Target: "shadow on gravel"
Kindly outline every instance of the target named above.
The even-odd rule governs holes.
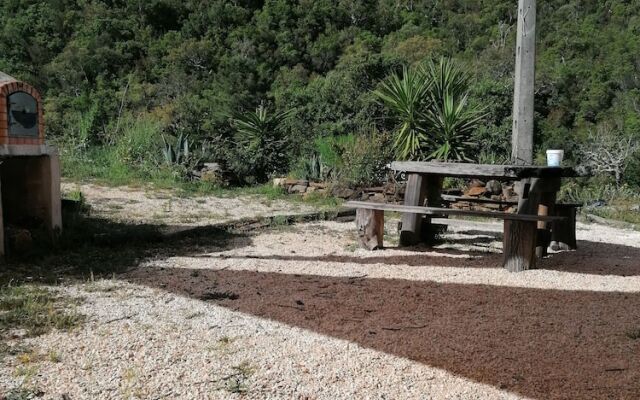
[[[241,255],[193,254],[193,258],[220,258],[259,259],[289,261],[317,261],[343,263],[353,263],[365,265],[376,264],[465,268],[489,268],[498,269],[502,268],[503,255],[495,253],[472,251],[462,251],[450,249],[404,248],[416,253],[409,255],[401,255],[389,254],[376,256],[374,252],[368,257],[337,255],[313,256],[291,255],[267,255],[263,256]],[[552,254],[544,259],[538,262],[538,269],[593,275],[634,276],[640,275],[640,248],[627,246],[586,241],[580,241],[578,250]],[[458,243],[454,240],[450,243]]]
[[[213,304],[356,343],[362,346],[443,369],[469,379],[536,399],[640,399],[640,341],[633,333],[640,328],[640,294],[547,290],[478,285],[453,284],[359,277],[338,277],[282,274],[252,271],[139,268],[129,275],[129,281],[199,299],[208,299],[211,292],[233,294],[233,300],[208,301]]]
[[[381,264],[405,266],[416,266],[420,267],[424,266],[466,268],[501,268],[502,255],[476,252],[463,252],[452,250],[440,250],[430,251],[430,254],[424,253],[418,253],[414,255],[372,256],[363,257],[357,256],[334,255],[316,256],[286,255],[271,255],[265,256],[243,255],[217,255],[213,254],[197,255],[191,256],[195,258],[244,259],[276,260],[282,261],[323,262],[357,264],[366,265],[377,264]]]
[[[61,280],[111,277],[136,267],[146,260],[158,259],[175,256],[196,254],[205,251],[220,251],[252,245],[251,235],[222,226],[210,226],[187,230],[182,226],[175,227],[145,224],[133,224],[121,223],[103,219],[84,216],[65,220],[65,230],[55,245],[51,244],[46,237],[34,238],[33,250],[25,254],[8,254],[5,264],[0,265],[0,284],[30,281],[55,284]]]

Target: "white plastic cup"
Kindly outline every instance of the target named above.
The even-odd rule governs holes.
[[[564,150],[548,150],[546,151],[547,157],[547,165],[550,167],[560,167],[562,163],[564,155]]]

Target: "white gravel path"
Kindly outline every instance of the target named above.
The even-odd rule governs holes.
[[[117,221],[152,224],[160,224],[178,226],[203,226],[217,224],[250,217],[299,214],[314,211],[313,207],[304,204],[281,200],[270,200],[260,195],[240,195],[231,197],[197,196],[177,197],[176,193],[166,190],[147,190],[137,187],[112,187],[90,184],[63,183],[62,188],[63,192],[71,192],[80,191],[91,206],[91,215]]]
[[[61,288],[69,294],[84,299],[78,311],[88,316],[87,324],[69,333],[54,332],[26,342],[40,353],[58,352],[60,362],[40,361],[29,379],[14,374],[21,365],[16,357],[8,357],[0,368],[0,392],[21,385],[43,390],[44,398],[59,399],[66,393],[69,399],[232,399],[236,398],[287,399],[640,399],[640,342],[625,333],[640,326],[640,233],[593,225],[579,227],[580,250],[546,258],[538,270],[512,275],[500,268],[499,242],[486,226],[456,228],[438,248],[388,249],[372,253],[353,248],[355,233],[351,223],[324,222],[307,224],[263,233],[216,248],[202,249],[186,256],[149,259],[116,279]],[[216,295],[238,295],[236,299],[210,299]]]

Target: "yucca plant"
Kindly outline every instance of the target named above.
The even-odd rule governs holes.
[[[471,161],[469,151],[474,145],[471,141],[471,135],[485,115],[482,109],[469,103],[469,96],[470,76],[457,65],[453,60],[442,58],[437,65],[431,61],[427,66],[425,74],[432,83],[429,93],[430,101],[430,106],[426,114],[427,128],[430,134],[429,138],[433,149],[428,158],[444,161]]]
[[[394,146],[396,150],[396,156],[402,159],[435,159],[443,161],[461,161],[470,159],[469,149],[473,147],[471,135],[484,116],[481,109],[469,103],[469,94],[470,76],[453,61],[449,59],[442,58],[438,64],[431,62],[425,67],[409,69],[404,67],[402,76],[394,74],[385,79],[374,93],[396,116],[399,125],[395,132]]]
[[[404,67],[402,75],[393,74],[383,81],[374,93],[397,117],[399,125],[395,131],[394,147],[397,155],[400,159],[420,159],[423,155],[423,146],[427,142],[426,121],[426,112],[430,102],[429,93],[431,83],[422,69]]]
[[[280,170],[286,166],[286,140],[281,131],[281,124],[292,115],[292,111],[269,113],[266,107],[262,104],[253,112],[247,112],[231,115],[231,123],[237,132],[234,136],[238,151],[235,167],[238,173],[245,176],[250,180],[263,182],[268,179],[269,174]]]

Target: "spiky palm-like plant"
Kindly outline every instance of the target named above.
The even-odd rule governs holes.
[[[432,151],[428,158],[444,161],[471,161],[469,151],[474,145],[471,141],[471,135],[485,115],[482,109],[469,103],[469,96],[470,76],[452,60],[443,58],[437,64],[430,62],[427,67],[425,73],[432,84],[429,94],[430,100],[430,106],[426,114],[426,119],[428,126]]]
[[[273,113],[269,113],[266,107],[262,104],[253,112],[247,112],[231,115],[231,122],[236,131],[235,138],[239,150],[236,168],[240,173],[260,182],[264,182],[269,178],[269,174],[277,171],[286,166],[286,156],[285,152],[286,140],[281,131],[281,123],[291,116],[291,111]]]
[[[404,66],[402,76],[393,74],[383,81],[378,89],[373,92],[398,118],[399,124],[395,132],[394,148],[396,149],[396,155],[401,159],[417,159],[422,157],[424,144],[427,140],[425,128],[426,114],[429,98],[429,92],[431,84],[421,69],[409,69]]]
[[[469,138],[484,116],[481,109],[470,105],[468,97],[470,76],[457,65],[453,60],[442,58],[438,64],[431,62],[425,67],[409,69],[405,67],[402,76],[393,74],[383,81],[374,93],[396,116],[400,126],[396,129],[394,146],[398,157],[402,159],[435,159],[445,161],[460,161],[469,159],[469,149],[474,146]]]

